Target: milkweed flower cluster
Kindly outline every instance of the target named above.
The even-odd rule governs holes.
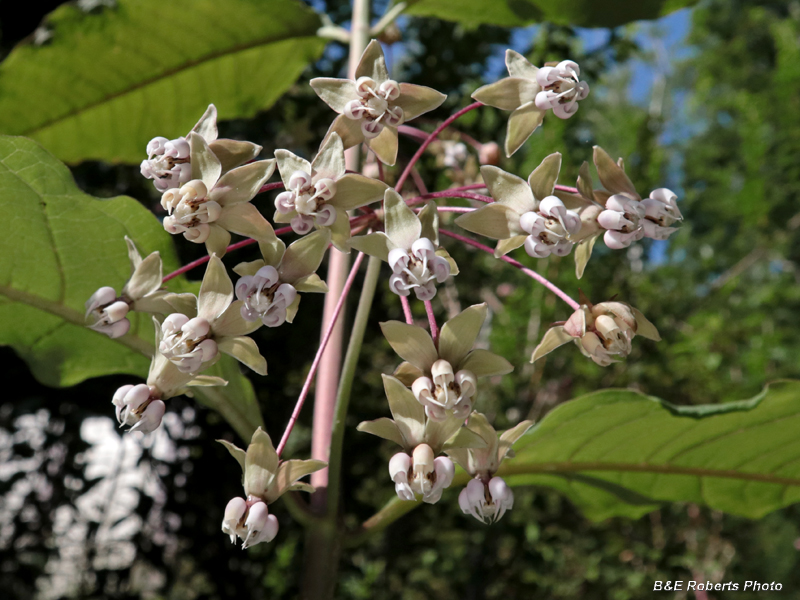
[[[212,104],[190,132],[178,138],[156,137],[148,144],[140,172],[160,191],[164,230],[207,248],[206,270],[197,294],[167,290],[158,251],[142,258],[133,241],[125,237],[132,273],[122,288],[103,285],[86,302],[87,327],[115,339],[129,334],[135,313],[145,313],[154,325],[155,345],[146,382],[121,386],[111,398],[119,425],[146,434],[159,427],[169,399],[200,386],[224,386],[228,382],[207,372],[227,354],[263,377],[268,366],[251,334],[261,327],[278,328],[296,319],[303,294],[329,292],[317,272],[330,246],[342,252],[358,251],[385,261],[391,270],[385,286],[403,301],[407,320],[380,323],[387,342],[403,362],[382,380],[391,416],[363,422],[357,428],[400,446],[388,463],[389,478],[400,500],[437,503],[457,479],[456,464],[469,476],[457,499],[463,512],[485,523],[495,522],[513,507],[514,495],[503,475],[502,462],[513,457],[512,447],[534,424],[527,420],[499,434],[478,410],[487,380],[513,371],[509,360],[475,345],[489,313],[485,303],[468,307],[437,328],[431,303],[439,286],[459,274],[458,266],[441,243],[440,233],[486,248],[440,227],[439,208],[429,195],[410,199],[381,180],[345,170],[345,150],[362,143],[387,167],[397,162],[399,126],[440,106],[447,97],[431,88],[394,81],[389,75],[380,44],[373,40],[364,51],[353,79],[316,78],[310,82],[317,95],[337,113],[316,155],[309,160],[281,148],[271,158],[258,160],[260,145],[218,138],[216,109]],[[645,237],[667,240],[682,218],[675,193],[660,187],[643,200],[626,174],[622,160],[616,162],[598,146],[592,155],[603,189],[594,189],[586,162],[581,167],[576,189],[559,186],[562,154],[552,153],[525,179],[500,169],[497,143],[471,144],[480,149],[480,176],[491,197],[476,196],[486,204],[477,210],[461,208],[456,224],[470,232],[496,240],[495,258],[522,248],[533,260],[575,254],[577,277],[581,276],[599,236],[610,249],[621,249]],[[478,102],[462,112],[487,104],[510,112],[505,147],[508,156],[519,150],[551,109],[559,119],[573,116],[589,91],[577,64],[568,60],[537,67],[511,49],[505,54],[509,77],[478,89],[473,96]],[[280,527],[269,506],[288,491],[315,491],[300,479],[328,466],[320,460],[282,460],[265,431],[256,429],[246,450],[221,440],[243,471],[244,496],[232,498],[225,508],[221,530],[244,548],[274,539]],[[571,340],[597,365],[607,366],[631,354],[634,336],[659,340],[657,329],[637,310],[624,302],[576,303],[558,290],[577,311],[548,330],[532,355],[533,362]],[[233,266],[235,284],[222,261],[234,233],[257,242],[260,258]],[[286,223],[298,239],[287,245],[252,201],[261,192],[280,187],[273,200],[273,223]],[[477,164],[462,142],[449,142],[439,165],[457,170],[470,159],[472,181],[477,177]],[[412,296],[425,303],[431,332],[414,324],[408,301]],[[295,413],[278,448],[282,449],[296,419]],[[277,169],[281,182],[264,187]],[[414,158],[398,181],[410,174]]]

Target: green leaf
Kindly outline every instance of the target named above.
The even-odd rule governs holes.
[[[368,433],[387,440],[392,441],[401,446],[405,446],[405,441],[395,422],[391,419],[384,417],[371,421],[365,421],[360,423],[357,427],[357,431]]]
[[[172,272],[178,265],[170,237],[151,213],[135,200],[127,197],[99,200],[83,193],[77,188],[68,169],[34,141],[0,135],[0,204],[4,217],[0,223],[0,337],[0,344],[12,346],[27,363],[38,380],[53,387],[74,385],[88,378],[117,373],[126,373],[145,377],[153,350],[153,325],[149,315],[128,313],[132,324],[129,334],[114,340],[85,327],[84,303],[100,286],[110,285],[119,293],[131,274],[125,235],[131,238],[144,255],[159,251],[166,272]],[[168,284],[175,292],[188,289],[184,279],[176,278]]]
[[[561,490],[594,521],[617,515],[639,517],[663,502],[694,502],[737,515],[756,518],[800,500],[800,444],[797,433],[800,428],[800,381],[775,382],[753,400],[710,405],[680,407],[628,390],[608,390],[584,396],[555,408],[516,445],[516,459],[504,461],[499,473],[512,485],[546,485]]]
[[[520,216],[514,209],[499,203],[491,203],[471,212],[460,215],[455,221],[457,225],[468,231],[494,239],[502,240],[514,237],[522,237],[521,246],[526,236],[517,236],[521,230],[519,226]]]
[[[658,18],[679,9],[695,4],[697,0],[646,0],[636,3],[613,0],[562,0],[556,3],[549,0],[463,0],[456,2],[449,0],[408,0],[410,7],[406,12],[412,15],[434,17],[473,26],[484,24],[514,27],[547,21],[559,24],[586,27],[614,27],[637,20]]]
[[[475,349],[470,352],[460,366],[461,369],[465,369],[471,371],[477,378],[488,376],[503,375],[513,371],[513,365],[506,359],[485,349]]]
[[[413,243],[419,239],[422,228],[418,217],[397,192],[390,188],[386,190],[384,197],[385,221],[385,231],[390,240],[400,248],[410,250]]]
[[[548,329],[544,335],[542,340],[534,350],[530,362],[534,362],[561,346],[575,339],[566,332],[563,326],[558,326]]]
[[[223,3],[212,0],[193,0],[190,4],[157,0],[118,0],[114,7],[87,14],[72,3],[60,7],[49,15],[44,26],[53,34],[48,44],[38,46],[29,42],[16,47],[0,67],[0,132],[32,136],[66,162],[96,159],[137,163],[143,159],[147,141],[157,135],[173,138],[186,135],[211,102],[217,105],[220,119],[247,118],[269,107],[292,85],[306,66],[320,56],[326,43],[315,35],[322,22],[316,13],[296,0],[228,0]]]

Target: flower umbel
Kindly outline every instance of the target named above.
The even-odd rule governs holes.
[[[269,254],[263,259],[237,265],[234,269],[241,277],[235,285],[236,298],[241,301],[241,315],[247,321],[251,322],[259,320],[268,327],[277,327],[287,321],[292,322],[299,306],[300,300],[299,292],[327,292],[327,286],[315,273],[322,261],[330,240],[330,232],[325,228],[294,242],[286,250],[283,242],[279,242],[276,251]]]
[[[187,136],[170,140],[161,136],[153,138],[148,144],[146,150],[148,158],[142,161],[140,168],[141,174],[148,179],[152,179],[157,190],[161,192],[180,187],[192,179],[192,150]],[[216,106],[211,104],[191,131],[203,137],[217,157],[221,160],[223,173],[256,157],[261,151],[261,146],[248,142],[224,139],[218,139]]]
[[[457,274],[455,263],[444,249],[439,247],[438,224],[438,213],[434,204],[430,203],[417,215],[393,189],[387,189],[384,197],[385,223],[385,232],[378,232],[353,238],[350,245],[355,249],[388,262],[393,272],[389,282],[390,290],[401,296],[409,296],[412,290],[419,300],[431,300],[436,294],[436,284],[444,281],[452,274]]]
[[[543,258],[552,254],[563,256],[569,254],[574,244],[572,236],[580,232],[581,226],[580,215],[566,207],[562,200],[553,194],[561,163],[561,154],[554,153],[543,160],[539,167],[530,174],[528,182],[496,167],[488,166],[481,167],[481,173],[495,202],[459,217],[455,223],[469,231],[499,240],[494,256],[502,256],[523,245],[529,255],[536,258]]]
[[[637,309],[627,304],[619,302],[605,302],[594,305],[586,302],[562,325],[557,325],[548,330],[541,342],[534,351],[531,359],[532,363],[568,341],[574,341],[584,355],[590,358],[600,366],[607,366],[621,358],[627,357],[631,350],[632,339],[637,335],[656,341],[661,340],[658,332],[653,324]]]
[[[339,114],[329,129],[328,136],[335,132],[341,137],[345,149],[364,142],[384,164],[395,165],[398,143],[397,127],[441,105],[447,96],[427,87],[397,82],[389,78],[381,45],[377,40],[372,40],[363,53],[355,74],[355,81],[343,79],[317,78],[311,80],[311,85],[320,98]]]
[[[335,132],[328,135],[314,160],[310,163],[286,150],[277,150],[275,155],[285,190],[275,197],[275,222],[289,222],[294,232],[300,235],[305,235],[316,227],[330,230],[333,244],[343,252],[349,252],[350,226],[347,211],[381,200],[387,187],[385,183],[354,173],[346,174],[343,142]]]
[[[469,473],[473,478],[459,495],[459,504],[464,514],[470,514],[480,521],[489,524],[497,521],[513,506],[514,494],[503,479],[495,475],[503,460],[512,455],[512,445],[532,427],[533,421],[523,421],[513,428],[498,435],[483,414],[474,411],[469,417],[467,428],[485,441],[484,446],[466,449],[461,448],[448,450],[447,454]]]
[[[224,440],[219,440],[237,461],[243,470],[244,491],[247,498],[234,498],[227,504],[221,530],[230,536],[231,542],[235,543],[237,536],[243,540],[243,549],[259,543],[272,541],[278,532],[278,522],[275,516],[269,514],[268,505],[275,502],[279,497],[288,491],[303,491],[311,493],[315,491],[312,486],[298,480],[303,477],[326,467],[327,463],[316,460],[280,460],[268,435],[259,427],[254,433],[246,451]]]
[[[541,124],[547,110],[552,109],[555,115],[563,119],[568,118],[578,110],[577,102],[587,97],[589,90],[588,84],[578,81],[579,71],[578,65],[572,61],[563,61],[559,63],[551,63],[539,69],[518,53],[509,49],[506,53],[506,64],[510,76],[480,88],[472,95],[474,99],[487,105],[512,112],[509,118],[505,143],[506,155],[510,156],[517,151]]]

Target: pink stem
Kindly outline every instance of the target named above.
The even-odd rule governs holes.
[[[503,256],[499,259],[515,267],[544,286],[555,294],[570,306],[574,310],[580,310],[580,305],[574,300],[559,288],[541,275],[523,265],[518,261],[507,256]],[[440,229],[439,233],[460,241],[464,243],[494,255],[494,250],[487,246],[476,241],[461,235],[444,229]]]
[[[569,193],[578,194],[579,192],[577,188],[567,186],[559,185],[555,185],[555,190],[557,190]]]
[[[447,191],[435,192],[426,194],[408,199],[406,202],[409,205],[419,204],[429,199],[444,198],[463,198],[475,200],[486,203],[493,203],[494,201],[491,197],[466,191],[450,190],[445,190]]]
[[[394,188],[399,191],[402,187],[409,175],[411,170],[427,148],[443,130],[460,117],[469,112],[484,105],[478,101],[460,110],[447,119],[434,130],[420,146],[409,162],[400,176]]]
[[[468,213],[472,212],[477,209],[472,208],[462,207],[437,207],[438,212]]]
[[[420,194],[424,195],[428,193],[428,190],[424,183],[424,182],[417,169],[415,167],[411,172],[412,179]]]
[[[162,284],[203,264],[210,260],[210,256],[208,255],[191,262],[172,272],[162,278]],[[229,245],[226,249],[226,253],[235,250],[254,244],[257,241],[253,239],[248,239]],[[289,226],[275,230],[275,235],[280,235],[291,232],[292,230],[291,226]]]
[[[260,188],[259,192],[257,193],[262,193],[273,190],[278,189],[284,188],[284,184],[282,182],[278,182],[276,183],[266,184]]]
[[[364,253],[359,253],[355,260],[343,287],[342,292],[332,313],[331,318],[324,333],[318,350],[289,421],[282,437],[276,450],[278,457],[282,453],[299,415],[309,391],[321,359],[333,331],[337,323],[339,316],[347,298],[348,293],[354,281],[359,267],[364,257]]]
[[[434,344],[438,347],[439,330],[436,321],[431,302],[427,299],[424,303],[429,323],[431,334]]]
[[[410,325],[413,324],[413,319],[409,302],[408,297],[400,296],[401,305],[403,310],[406,323]]]

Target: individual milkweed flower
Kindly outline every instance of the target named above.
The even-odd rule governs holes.
[[[574,341],[584,355],[590,358],[600,366],[607,366],[621,358],[625,358],[630,353],[632,339],[637,335],[656,341],[661,339],[654,325],[637,309],[627,304],[619,302],[605,302],[594,305],[587,302],[571,315],[569,319],[561,325],[557,325],[549,329],[533,353],[531,363],[535,361],[567,342]]]
[[[161,136],[153,138],[147,145],[146,151],[148,156],[140,165],[141,174],[148,179],[152,179],[157,190],[163,192],[169,189],[180,187],[192,179],[192,155],[187,136],[170,140]],[[253,159],[259,154],[262,148],[254,143],[225,139],[218,139],[216,106],[211,104],[191,131],[202,136],[209,145],[210,149],[221,160],[223,173]]]
[[[390,290],[401,296],[408,296],[413,291],[419,300],[431,300],[436,294],[436,284],[444,281],[452,274],[457,274],[457,267],[445,249],[439,247],[438,224],[438,214],[435,204],[431,202],[417,215],[393,189],[387,189],[384,198],[385,232],[377,232],[352,238],[350,243],[351,247],[389,263],[393,273],[389,280]]]
[[[176,294],[162,288],[162,262],[158,252],[151,253],[146,259],[142,259],[133,241],[125,235],[131,267],[131,276],[124,286],[119,297],[111,286],[105,286],[97,290],[86,302],[86,317],[90,322],[90,328],[114,338],[118,338],[127,333],[130,327],[130,322],[126,317],[130,310],[160,314],[167,314],[175,310],[183,310],[188,308],[195,299],[191,294]]]
[[[581,230],[573,236],[578,245],[575,256],[576,264],[576,275],[580,278],[590,257],[596,238],[602,235],[607,246],[612,249],[622,249],[645,237],[664,240],[678,229],[670,226],[683,218],[676,204],[677,196],[665,187],[652,191],[649,198],[643,200],[626,174],[622,158],[616,164],[602,148],[594,146],[594,162],[604,189],[594,191],[588,166],[585,162],[580,169],[577,185],[578,195],[559,191],[555,193],[567,207],[577,211],[581,219]]]
[[[294,232],[304,235],[316,227],[330,230],[333,243],[340,251],[349,252],[350,226],[347,211],[381,200],[388,186],[384,183],[355,173],[346,174],[343,143],[337,133],[331,133],[324,141],[317,155],[311,163],[285,150],[276,150],[275,154],[278,168],[286,190],[275,198],[275,222],[290,223]]]
[[[180,372],[175,365],[164,357],[157,349],[150,366],[147,382],[143,384],[122,386],[114,394],[112,400],[120,427],[130,427],[129,431],[137,431],[148,434],[158,428],[166,410],[166,399],[188,392],[188,388],[198,386],[210,386],[227,385],[226,381],[218,377],[201,375],[197,376]],[[158,321],[155,322],[158,332]]]
[[[208,252],[223,256],[230,241],[231,232],[254,239],[261,243],[274,243],[275,236],[272,227],[250,201],[274,172],[275,159],[256,161],[231,170],[223,174],[221,161],[211,150],[205,139],[195,132],[189,134],[188,140],[192,150],[192,180],[176,189],[168,189],[162,196],[161,205],[168,213],[163,222],[165,230],[172,234],[182,234],[186,239],[195,243],[205,243]]]
[[[401,381],[391,376],[383,375],[384,386],[393,419],[385,418],[360,423],[356,429],[394,442],[402,447],[403,451],[393,456],[389,463],[389,472],[400,500],[413,501],[420,495],[424,502],[434,504],[440,499],[443,491],[452,483],[454,467],[450,458],[439,456],[443,451],[455,448],[478,446],[485,444],[481,438],[463,427],[463,419],[452,417],[439,422],[427,418],[423,407],[418,403],[413,394]]]
[[[166,409],[165,403],[161,400],[157,390],[145,384],[138,385],[126,385],[119,388],[113,396],[112,401],[116,408],[116,417],[121,426],[129,426],[131,431],[139,431],[143,433],[149,433],[155,430],[160,424]]]
[[[477,378],[505,374],[513,371],[513,366],[503,358],[486,350],[473,348],[487,314],[486,304],[470,306],[443,325],[436,345],[427,331],[417,326],[395,321],[380,323],[383,333],[390,345],[404,361],[395,372],[396,377],[411,388],[413,395],[424,408],[428,418],[434,421],[444,421],[450,418],[464,419],[471,413],[477,389]]]
[[[531,173],[527,182],[494,166],[483,166],[480,170],[488,189],[495,201],[456,219],[456,223],[468,231],[499,240],[494,256],[502,256],[523,245],[529,255],[536,258],[543,258],[553,254],[564,256],[570,252],[574,244],[571,236],[580,232],[581,224],[579,215],[566,207],[562,201],[553,194],[561,163],[561,153],[554,153],[543,160],[539,167]]]
[[[487,105],[512,112],[509,118],[505,143],[506,155],[510,156],[520,148],[530,136],[542,123],[546,110],[553,109],[554,114],[563,119],[568,118],[577,111],[577,101],[585,98],[590,90],[587,83],[578,81],[579,71],[578,65],[571,61],[564,61],[539,68],[534,66],[520,54],[510,49],[506,51],[506,64],[510,76],[480,88],[472,95],[474,99]]]
[[[237,461],[242,469],[245,498],[233,498],[226,507],[221,530],[229,536],[234,544],[237,536],[243,540],[243,549],[262,542],[270,542],[278,533],[278,522],[276,517],[269,514],[268,505],[273,503],[287,491],[303,491],[312,493],[316,490],[310,485],[298,480],[305,476],[327,467],[327,463],[317,460],[280,460],[268,434],[259,427],[254,433],[246,451],[225,440],[219,440]]]
[[[255,342],[246,335],[256,330],[262,324],[246,321],[242,316],[243,301],[233,301],[234,295],[233,285],[221,261],[215,254],[208,262],[206,272],[197,299],[197,314],[193,317],[179,313],[170,314],[158,328],[158,347],[161,354],[176,365],[179,371],[186,373],[195,373],[211,365],[217,358],[219,352],[229,354],[259,374],[266,375],[267,367],[265,359],[261,356]]]
[[[542,89],[536,96],[535,103],[541,109],[552,109],[556,116],[563,119],[567,119],[577,112],[578,108],[577,102],[586,98],[589,92],[588,83],[579,81],[580,69],[577,63],[568,59],[551,66],[542,67],[537,73],[537,82]]]
[[[299,292],[313,292],[324,293],[328,291],[327,285],[315,273],[322,261],[330,240],[330,232],[324,229],[313,233],[294,242],[287,249],[281,241],[276,248],[262,259],[246,263],[242,263],[233,268],[241,277],[235,285],[235,293],[238,300],[242,302],[240,310],[243,318],[251,322],[259,320],[268,327],[277,327],[288,321],[292,322],[299,306],[300,300]]]
[[[514,496],[512,491],[503,479],[495,475],[504,459],[513,456],[512,447],[533,425],[533,421],[524,421],[499,435],[491,425],[483,414],[474,411],[469,417],[466,427],[484,440],[485,445],[481,447],[449,449],[445,452],[473,478],[459,494],[459,505],[464,514],[469,514],[487,524],[500,520],[507,510],[513,507]]]
[[[315,78],[310,81],[311,86],[321,99],[339,114],[330,127],[328,134],[337,133],[341,138],[346,149],[364,142],[384,164],[392,165],[396,162],[398,137],[397,130],[398,126],[438,107],[444,102],[447,96],[427,87],[397,82],[389,78],[381,45],[377,40],[372,40],[365,50],[356,69],[355,80],[328,78]]]

